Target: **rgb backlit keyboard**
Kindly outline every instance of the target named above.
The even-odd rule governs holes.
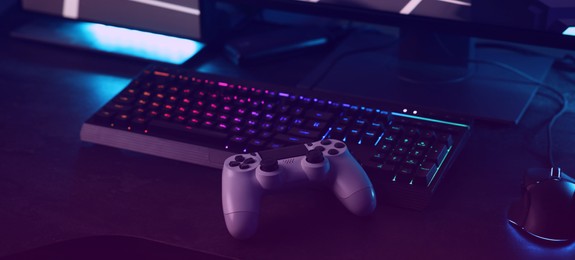
[[[232,154],[270,149],[329,138],[345,141],[351,152],[369,174],[380,200],[398,206],[417,209],[425,208],[441,180],[456,157],[470,131],[470,126],[439,114],[433,114],[383,102],[328,93],[289,88],[198,73],[177,67],[152,65],[131,81],[129,85],[86,121],[81,130],[81,139],[85,141],[221,169],[224,160]]]

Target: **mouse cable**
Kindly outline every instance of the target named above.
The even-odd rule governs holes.
[[[567,111],[569,107],[569,103],[567,98],[566,95],[562,95],[563,100],[562,104],[562,108],[554,115],[550,122],[549,122],[547,131],[548,133],[548,150],[549,162],[552,167],[557,167],[553,156],[552,145],[553,147],[552,129],[558,119]]]
[[[544,89],[548,90],[555,94],[560,100],[561,109],[556,112],[549,122],[547,126],[547,139],[548,145],[547,149],[548,157],[548,161],[549,165],[553,168],[558,168],[553,154],[553,132],[552,130],[558,119],[568,110],[569,106],[569,101],[566,95],[555,88],[555,87],[537,79],[522,71],[521,70],[507,64],[495,61],[481,60],[471,60],[471,62],[481,63],[494,65],[503,68],[512,72],[540,86]]]

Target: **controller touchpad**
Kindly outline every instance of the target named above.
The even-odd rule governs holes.
[[[309,150],[305,147],[306,146],[302,144],[300,145],[296,145],[285,147],[274,149],[258,152],[258,153],[262,159],[262,161],[272,160],[274,161],[278,161],[283,159],[296,157],[306,155],[307,151]]]

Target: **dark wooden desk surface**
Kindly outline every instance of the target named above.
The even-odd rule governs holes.
[[[251,241],[237,241],[228,234],[221,211],[221,179],[219,170],[83,143],[79,139],[79,131],[83,121],[126,85],[130,79],[148,63],[11,39],[4,34],[0,38],[0,206],[0,256],[82,236],[114,234],[144,237],[184,247],[245,259],[462,259],[466,258],[499,259],[571,259],[575,258],[575,244],[556,246],[535,243],[521,235],[507,223],[506,212],[510,203],[519,197],[520,182],[527,168],[546,166],[546,122],[557,108],[556,103],[547,97],[538,95],[518,126],[504,126],[478,122],[468,143],[437,192],[430,207],[422,212],[379,205],[374,215],[366,218],[358,218],[348,213],[331,194],[315,191],[305,191],[274,195],[264,198],[259,231]],[[575,116],[567,113],[555,127],[556,157],[566,172],[575,172]],[[556,76],[553,81],[565,89],[575,90],[575,84]]]

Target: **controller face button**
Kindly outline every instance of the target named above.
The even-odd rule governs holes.
[[[341,142],[336,142],[334,146],[337,148],[344,148],[347,146],[345,144]]]
[[[313,143],[306,143],[307,146],[313,146]]]
[[[244,163],[247,164],[252,164],[256,162],[256,160],[252,158],[249,158],[245,160]]]
[[[329,151],[328,149],[328,154],[332,155],[336,155],[339,154],[339,151],[335,149],[330,149]]]
[[[313,149],[314,150],[318,150],[322,152],[326,150],[326,148],[322,146],[318,146]]]
[[[323,139],[325,140],[321,140],[320,144],[325,145],[330,145],[332,143],[331,140],[327,139]]]
[[[250,165],[246,164],[242,164],[238,167],[243,170],[250,168]]]
[[[230,161],[229,164],[230,167],[236,167],[240,165],[241,163],[237,161]]]
[[[237,162],[243,162],[245,159],[245,157],[241,155],[238,155],[234,157],[234,160]]]
[[[306,162],[314,164],[321,163],[324,161],[323,152],[318,149],[314,149],[309,151],[308,152],[306,155]]]
[[[271,172],[275,171],[279,169],[279,165],[277,160],[263,160],[260,165],[260,169],[265,172]]]

